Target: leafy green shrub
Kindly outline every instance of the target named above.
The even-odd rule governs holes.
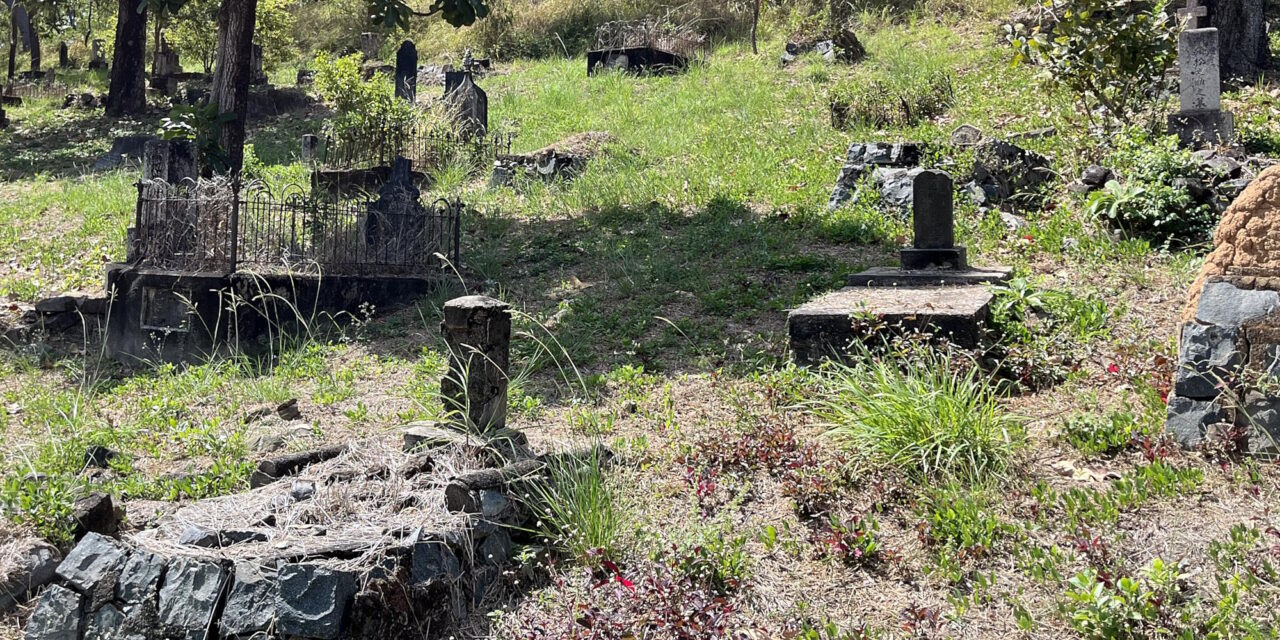
[[[823,397],[814,403],[814,411],[829,429],[826,434],[876,463],[901,468],[917,480],[936,476],[975,484],[1000,474],[1006,469],[1015,447],[1023,441],[1024,431],[1021,421],[1004,411],[984,376],[974,367],[954,368],[948,356],[934,355],[906,361],[901,368],[889,359],[879,358],[849,366],[836,366],[824,382]]]
[[[1118,578],[1100,576],[1094,569],[1088,569],[1071,578],[1061,610],[1073,629],[1085,638],[1102,640],[1135,639],[1167,636],[1170,622],[1175,622],[1178,583],[1183,578],[1180,566],[1168,564],[1156,557],[1142,571],[1140,577],[1122,576]]]
[[[1104,112],[1104,123],[1113,120],[1130,125],[1140,113],[1152,113],[1153,97],[1159,95],[1166,81],[1166,73],[1176,58],[1176,40],[1180,26],[1167,10],[1168,0],[1067,0],[1063,2],[1044,1],[1046,7],[1056,7],[1061,15],[1055,23],[1030,26],[1019,24],[1005,25],[1006,38],[1015,50],[1014,62],[1035,64],[1042,69],[1048,85],[1064,87],[1078,96],[1081,108],[1092,121],[1096,113]]]
[[[335,58],[321,52],[314,61],[316,92],[335,110],[335,116],[327,123],[328,133],[336,138],[353,137],[358,138],[378,132],[402,130],[415,122],[415,111],[407,102],[395,97],[393,82],[380,74],[367,81],[361,77],[360,64],[361,56],[357,54]]]
[[[1125,412],[1114,412],[1106,416],[1098,416],[1091,414],[1081,414],[1070,417],[1065,423],[1062,438],[1068,443],[1086,456],[1112,457],[1129,447],[1135,437],[1141,434],[1142,430],[1137,418],[1133,414]]]
[[[1096,296],[1082,296],[1068,291],[1042,289],[1025,276],[1018,276],[1001,285],[993,286],[992,321],[998,331],[1018,342],[1029,343],[1038,338],[1064,334],[1082,342],[1106,336],[1111,315],[1104,300]]]
[[[918,511],[926,524],[921,537],[932,546],[960,552],[973,557],[980,557],[989,554],[1001,539],[1014,532],[1014,527],[1000,520],[992,511],[984,498],[980,494],[954,486],[945,486],[928,492],[918,505]]]

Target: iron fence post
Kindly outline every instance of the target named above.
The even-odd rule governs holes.
[[[239,174],[233,177],[232,188],[233,193],[230,226],[230,230],[231,236],[230,240],[229,273],[235,273],[238,268],[238,245],[240,237],[239,226],[239,214],[241,186]]]

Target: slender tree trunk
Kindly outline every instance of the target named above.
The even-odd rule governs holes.
[[[1211,26],[1219,28],[1220,46],[1220,67],[1223,76],[1238,78],[1248,82],[1254,82],[1270,62],[1270,54],[1265,11],[1265,0],[1209,0],[1208,5]]]
[[[145,108],[145,46],[147,17],[145,7],[139,12],[136,0],[120,0],[115,36],[115,44],[110,72],[109,90],[106,102],[106,114],[115,117],[142,112]]]
[[[161,17],[158,12],[155,19],[153,39],[152,64],[151,73],[153,77],[157,75],[159,55],[160,55],[161,29]]]
[[[33,74],[41,70],[42,62],[42,55],[40,41],[35,22],[33,19],[30,29],[30,70]]]
[[[252,46],[255,23],[257,0],[223,0],[219,14],[218,56],[215,67],[209,103],[217,105],[218,114],[232,117],[221,126],[220,145],[227,156],[230,171],[238,171],[242,168],[251,66]]]
[[[762,0],[753,0],[753,9],[751,33],[751,42],[753,55],[758,54],[758,28],[760,16]]]

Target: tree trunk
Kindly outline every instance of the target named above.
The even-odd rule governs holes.
[[[155,18],[153,37],[152,66],[151,73],[153,77],[157,75],[159,55],[160,55],[161,31],[161,16],[158,12]]]
[[[1234,77],[1250,83],[1256,81],[1269,62],[1270,54],[1265,13],[1265,0],[1209,0],[1208,5],[1210,25],[1219,29],[1220,45],[1220,66],[1223,77]]]
[[[228,159],[230,171],[238,171],[242,168],[251,66],[252,45],[255,23],[257,0],[223,0],[219,13],[218,58],[215,67],[209,103],[217,105],[219,115],[231,117],[221,125],[220,144]]]
[[[762,0],[754,0],[753,4],[753,8],[751,32],[751,42],[753,55],[758,54],[758,30]]]
[[[115,44],[110,72],[110,83],[105,109],[107,115],[115,117],[142,112],[145,108],[145,46],[147,17],[145,8],[141,11],[137,10],[136,0],[120,0],[115,36]]]
[[[42,61],[42,57],[39,34],[33,19],[30,31],[30,70],[33,74],[31,77],[34,79],[34,74],[41,70]]]

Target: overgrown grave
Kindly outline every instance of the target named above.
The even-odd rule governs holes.
[[[589,76],[605,71],[620,71],[637,74],[653,74],[657,75],[684,72],[698,56],[707,54],[707,41],[690,26],[674,25],[669,14],[661,18],[651,17],[635,21],[621,21],[602,24],[597,28],[594,45],[587,53],[587,72]]]
[[[1201,20],[1208,16],[1207,9],[1197,0],[1189,0],[1186,8],[1178,13],[1188,21],[1188,28],[1180,33],[1178,45],[1179,87],[1180,111],[1169,117],[1169,132],[1177,136],[1184,145],[1192,147],[1213,146],[1232,143],[1235,137],[1234,116],[1221,108],[1221,84],[1219,58],[1219,31],[1215,28],[1201,28]]]
[[[296,185],[274,190],[259,182],[242,183],[238,178],[197,179],[195,145],[187,141],[154,141],[147,144],[143,178],[139,183],[134,224],[129,233],[126,262],[107,267],[107,354],[123,361],[190,361],[227,351],[251,353],[272,347],[272,341],[310,327],[315,321],[359,314],[363,308],[392,309],[443,285],[460,260],[462,202],[442,200],[424,204],[412,180],[411,162],[401,157],[376,197],[341,200],[319,197]]]
[[[1009,278],[1009,268],[970,268],[966,248],[955,244],[954,217],[954,185],[951,176],[941,171],[925,170],[912,177],[914,246],[900,250],[901,267],[872,269],[850,276],[849,286],[806,303],[789,314],[788,327],[794,361],[809,365],[831,357],[839,359],[851,352],[868,336],[860,320],[896,331],[932,333],[967,349],[977,346],[984,332],[994,293],[985,285]]]
[[[546,481],[544,469],[565,455],[535,456],[520,433],[506,427],[511,321],[507,304],[482,296],[467,296],[446,302],[441,330],[449,351],[449,371],[441,383],[442,404],[452,409],[443,422],[405,425],[402,444],[374,438],[259,461],[251,491],[197,501],[159,519],[152,527],[114,539],[95,533],[86,534],[61,562],[42,546],[40,574],[26,573],[27,588],[42,588],[25,631],[29,640],[114,636],[150,640],[197,637],[262,638],[353,638],[432,637],[492,601],[503,586],[502,567],[508,562],[513,542],[531,527],[531,511],[525,500],[532,486]]]

